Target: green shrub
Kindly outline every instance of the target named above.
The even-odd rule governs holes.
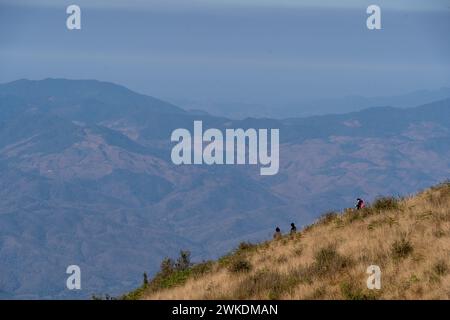
[[[251,263],[249,261],[242,257],[235,257],[231,262],[228,267],[228,270],[233,273],[237,273],[248,272],[252,269]]]
[[[400,239],[395,241],[391,246],[391,254],[394,259],[401,259],[405,258],[410,255],[413,251],[413,247],[410,241],[405,237],[401,237]]]
[[[146,287],[142,286],[120,297],[121,300],[138,300],[143,297],[143,296],[146,291]]]
[[[190,260],[190,252],[181,250],[176,262],[170,258],[164,258],[161,263],[160,270],[150,282],[146,273],[143,274],[143,284],[138,288],[122,296],[121,299],[126,300],[136,300],[141,298],[144,294],[184,284],[190,276],[196,277],[208,272],[212,269],[213,263],[209,261],[197,264],[192,264]]]
[[[313,272],[319,276],[323,276],[329,274],[334,274],[350,265],[351,263],[350,259],[339,254],[334,246],[331,245],[326,247],[322,248],[316,252],[314,259],[313,267]]]
[[[399,201],[397,198],[393,197],[378,197],[373,203],[371,207],[375,210],[380,211],[398,210],[399,208]]]
[[[171,288],[172,287],[184,284],[191,274],[191,270],[187,269],[185,270],[176,271],[169,275],[165,277],[156,277],[152,282],[152,289],[154,290]]]
[[[443,276],[447,274],[449,270],[449,268],[446,262],[447,261],[441,260],[435,263],[432,268],[434,273],[439,276]]]
[[[232,265],[238,263],[238,261],[244,260],[248,253],[255,251],[258,247],[259,246],[250,242],[241,242],[236,249],[229,253],[223,256],[218,259],[218,265],[221,267],[229,268],[233,269]],[[261,247],[266,248],[270,245],[266,242],[262,244],[261,243]]]

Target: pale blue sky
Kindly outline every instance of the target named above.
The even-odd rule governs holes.
[[[426,1],[422,0],[357,0],[163,0],[75,0],[1,0],[0,3],[17,5],[57,7],[61,5],[77,4],[84,7],[97,8],[120,8],[137,9],[141,10],[146,9],[157,9],[175,10],[181,8],[185,9],[193,7],[263,7],[288,7],[292,8],[307,7],[334,8],[353,8],[366,7],[371,4],[375,4],[387,9],[407,10],[411,11],[418,10],[441,10],[449,7],[448,0],[430,0]]]
[[[416,0],[362,1],[350,0],[337,1],[297,0],[197,0],[158,0],[100,1],[0,0],[0,83],[22,78],[38,79],[47,77],[86,78],[111,81],[125,85],[138,91],[162,98],[195,100],[208,98],[220,101],[237,101],[259,103],[282,103],[311,98],[337,97],[354,94],[370,96],[398,94],[419,89],[432,89],[450,85],[450,5],[447,0],[422,1]],[[69,31],[65,28],[66,4],[79,4],[82,9],[82,31]],[[366,6],[373,3],[382,7],[382,31],[369,31],[366,27]]]

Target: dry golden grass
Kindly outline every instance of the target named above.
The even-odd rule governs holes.
[[[450,184],[446,183],[430,189],[410,198],[402,199],[392,203],[383,201],[364,210],[356,212],[351,210],[337,215],[330,215],[295,235],[236,251],[235,253],[214,263],[209,271],[197,277],[190,277],[179,285],[175,285],[167,289],[145,290],[140,297],[144,299],[450,299]],[[379,265],[382,271],[381,290],[368,290],[366,284],[367,277],[366,270],[369,265]],[[235,272],[230,271],[229,264],[244,260],[248,261],[252,267],[249,271]]]

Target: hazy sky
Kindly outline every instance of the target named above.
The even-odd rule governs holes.
[[[353,94],[370,96],[398,94],[419,89],[433,89],[450,85],[450,0],[391,0],[387,1],[343,0],[339,1],[297,0],[158,0],[100,1],[0,0],[0,83],[23,78],[37,79],[55,77],[107,80],[125,85],[140,92],[167,99],[212,99],[220,101],[238,101],[258,103],[281,103],[311,98],[337,97]],[[68,4],[79,4],[82,10],[82,30],[70,31],[66,29],[66,8]],[[382,10],[382,30],[370,31],[366,28],[366,9],[369,4],[379,4]]]

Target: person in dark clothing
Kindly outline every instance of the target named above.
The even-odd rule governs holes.
[[[281,231],[279,227],[276,227],[275,232],[273,236],[274,239],[277,240],[281,239],[282,237]]]
[[[292,235],[296,233],[297,229],[294,223],[291,223],[291,227],[290,234]]]
[[[365,207],[365,205],[364,201],[360,198],[358,198],[355,206],[357,210],[361,209]]]

